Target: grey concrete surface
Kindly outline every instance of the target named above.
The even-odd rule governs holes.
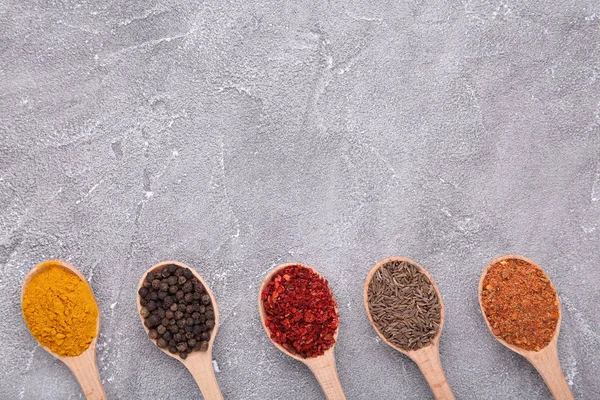
[[[217,298],[222,318],[214,353],[217,376],[226,399],[320,399],[324,398],[308,369],[277,351],[264,335],[255,304],[260,281],[271,266],[297,260],[314,266],[329,279],[342,313],[337,356],[340,377],[349,399],[429,399],[432,394],[414,363],[380,343],[367,320],[362,303],[362,283],[371,265],[389,255],[405,255],[427,267],[440,287],[448,314],[441,341],[441,356],[449,382],[458,399],[548,399],[551,394],[529,363],[498,344],[486,329],[475,297],[480,272],[493,257],[516,252],[536,260],[548,272],[560,293],[564,315],[559,343],[560,361],[577,399],[600,399],[600,289],[600,5],[596,0],[494,1],[243,1],[209,0],[91,1],[0,0],[0,302],[4,307],[0,333],[0,399],[82,399],[81,390],[67,369],[39,347],[24,326],[19,303],[20,283],[30,268],[47,258],[61,258],[75,264],[88,278],[99,302],[103,321],[97,357],[109,399],[189,399],[202,397],[189,374],[178,362],[163,355],[146,339],[136,313],[134,291],[141,274],[154,263],[173,258],[191,265],[208,281]]]

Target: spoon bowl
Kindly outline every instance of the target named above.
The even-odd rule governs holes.
[[[165,349],[159,347],[150,339],[157,348],[167,355],[176,359],[184,364],[194,378],[205,400],[222,400],[223,397],[216,378],[212,361],[212,349],[219,326],[219,314],[215,297],[209,287],[200,275],[192,268],[184,264],[177,261],[164,261],[149,268],[143,275],[137,287],[136,295],[137,299],[136,304],[143,328],[148,335],[149,331],[144,322],[144,318],[141,314],[141,305],[139,301],[140,296],[137,292],[142,287],[148,273],[153,272],[165,266],[173,264],[180,267],[189,269],[196,278],[201,282],[210,298],[215,316],[215,324],[210,333],[210,338],[208,342],[208,349],[205,351],[191,351],[185,360]]]
[[[551,280],[543,269],[533,261],[523,256],[519,255],[509,254],[497,258],[491,261],[486,267],[482,273],[478,288],[478,298],[481,311],[487,326],[492,334],[502,345],[526,358],[536,369],[540,374],[549,388],[555,399],[574,399],[569,387],[565,379],[558,359],[557,344],[562,318],[561,306],[557,291]],[[501,338],[493,334],[491,325],[486,315],[482,300],[483,284],[484,280],[492,265],[505,260],[514,259],[523,261],[533,265],[543,272],[545,277],[554,291],[558,302],[558,318],[556,327],[553,336],[549,343],[538,351],[523,349],[508,343]]]
[[[304,358],[298,355],[291,353],[280,344],[274,341],[271,337],[271,331],[266,325],[266,320],[267,316],[264,307],[263,301],[261,296],[265,287],[272,279],[277,272],[289,266],[301,266],[309,269],[324,279],[315,269],[307,265],[300,263],[286,263],[273,268],[265,277],[261,284],[258,296],[258,307],[261,321],[267,335],[273,344],[281,351],[285,354],[303,363],[312,371],[320,385],[328,400],[345,400],[346,398],[337,373],[334,351],[335,343],[320,356],[308,358]],[[334,335],[334,340],[337,341],[339,326]]]
[[[85,351],[79,355],[75,356],[62,356],[54,352],[47,347],[40,344],[41,347],[65,364],[72,372],[76,378],[88,400],[106,400],[106,395],[103,388],[97,366],[96,357],[96,346],[101,324],[100,312],[98,312],[96,323],[96,331],[94,337]],[[73,273],[85,283],[89,288],[89,283],[79,270],[67,262],[60,260],[48,260],[39,264],[28,273],[23,281],[21,293],[21,303],[23,303],[23,299],[26,288],[35,275],[48,268],[54,266],[59,266]],[[90,287],[96,307],[98,308],[93,292]]]
[[[408,258],[402,257],[390,257],[380,261],[371,268],[365,280],[363,296],[366,312],[369,319],[375,330],[383,342],[412,359],[419,367],[430,387],[436,399],[455,399],[444,374],[439,356],[439,342],[444,322],[444,307],[440,291],[431,276],[426,269]],[[420,349],[414,350],[407,350],[400,347],[388,340],[380,331],[374,321],[370,311],[368,299],[368,292],[369,286],[375,274],[381,267],[390,262],[406,262],[415,266],[428,278],[434,288],[440,303],[440,322],[438,331],[436,335],[430,342]]]

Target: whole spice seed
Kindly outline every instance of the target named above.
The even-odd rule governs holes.
[[[368,288],[368,308],[375,325],[378,330],[385,338],[398,347],[404,350],[416,350],[428,345],[438,333],[441,319],[441,307],[437,292],[427,276],[416,266],[405,261],[392,261],[382,265],[374,274]]]
[[[548,345],[554,335],[557,326],[559,314],[559,301],[555,290],[543,270],[536,265],[520,259],[505,259],[490,266],[484,278],[481,296],[481,303],[493,334],[510,344],[526,350],[538,351]]]
[[[211,300],[203,285],[193,274],[191,270],[173,264],[169,264],[147,274],[144,283],[138,292],[138,298],[141,306],[140,313],[144,319],[144,323],[149,330],[148,336],[161,348],[168,349],[170,353],[177,354],[184,360],[193,351],[207,351],[211,333],[215,325],[215,316]]]
[[[298,265],[293,265],[284,268],[275,273],[270,281],[263,290],[261,297],[266,315],[265,324],[269,330],[271,338],[290,352],[305,358],[315,357],[322,354],[335,343],[334,336],[338,328],[339,320],[336,304],[327,281],[309,268]]]

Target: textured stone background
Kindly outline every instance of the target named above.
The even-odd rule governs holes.
[[[191,377],[177,361],[163,355],[146,339],[136,313],[134,291],[141,274],[154,263],[173,258],[197,268],[215,292],[223,320],[213,353],[219,369],[217,376],[227,399],[323,399],[309,369],[278,352],[263,334],[256,307],[257,288],[265,273],[278,263],[293,261],[308,262],[328,277],[340,306],[341,323],[337,354],[340,377],[349,399],[426,399],[432,395],[414,363],[379,342],[364,313],[361,288],[369,267],[388,255],[405,255],[427,267],[440,287],[448,314],[441,342],[441,355],[450,385],[459,399],[546,399],[550,393],[529,363],[498,344],[487,330],[477,305],[476,291],[480,272],[493,257],[512,252],[530,256],[546,269],[560,292],[564,316],[559,344],[562,366],[577,399],[600,399],[600,289],[600,6],[596,0],[558,1],[280,1],[170,0],[89,2],[0,0],[0,301],[5,309],[0,327],[0,399],[81,399],[82,393],[67,369],[36,345],[23,323],[19,303],[20,283],[30,268],[46,258],[63,258],[78,266],[90,281],[104,316],[97,360],[110,399],[172,399],[201,397]]]

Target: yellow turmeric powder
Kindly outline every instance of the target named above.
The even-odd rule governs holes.
[[[89,285],[75,274],[63,266],[57,261],[52,260],[43,263],[36,267],[39,271],[32,278],[24,289],[22,304],[22,309],[25,320],[32,334],[42,346],[61,356],[78,356],[86,350],[96,335],[97,327],[98,308]]]

